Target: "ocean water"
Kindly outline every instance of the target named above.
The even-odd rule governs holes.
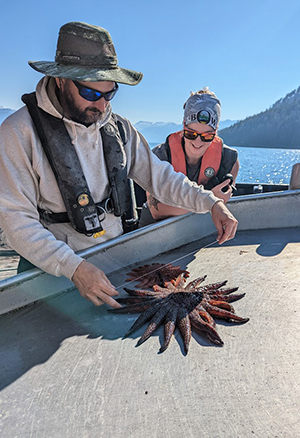
[[[237,183],[259,183],[282,184],[289,184],[293,164],[300,163],[300,150],[290,149],[261,148],[249,147],[233,147],[239,151],[238,152],[240,167],[239,173],[237,179]],[[153,148],[157,143],[150,143],[150,147]]]
[[[300,162],[300,150],[290,149],[255,148],[241,147],[235,147],[238,151],[240,166],[240,170],[238,175],[237,182],[252,183],[288,184],[289,184],[291,174],[293,165]]]

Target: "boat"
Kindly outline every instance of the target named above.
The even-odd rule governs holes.
[[[137,228],[139,219],[141,215],[143,205],[146,201],[146,192],[138,185],[132,182],[131,186],[132,200],[133,200],[126,216],[126,233],[131,231]],[[289,190],[290,184],[253,183],[237,183],[233,195],[234,197],[244,195],[259,193],[266,193]],[[0,232],[0,281],[6,278],[17,274],[17,271],[19,256],[14,250],[1,244],[1,229]]]
[[[300,307],[300,188],[235,196],[228,205],[240,224],[235,238],[220,246],[216,241],[216,231],[209,214],[190,214],[165,220],[131,232],[105,243],[80,252],[85,259],[102,269],[117,288],[121,296],[125,296],[126,275],[132,268],[147,263],[172,263],[190,271],[190,280],[206,274],[208,283],[227,279],[229,287],[238,286],[245,297],[234,305],[237,314],[251,319],[246,324],[240,325],[218,321],[217,330],[224,342],[224,347],[217,347],[194,331],[189,352],[185,355],[181,336],[176,332],[167,350],[162,354],[158,354],[163,338],[163,328],[159,328],[142,346],[134,347],[144,328],[124,339],[124,335],[136,318],[136,314],[120,315],[109,313],[107,306],[97,307],[82,298],[69,280],[55,277],[36,269],[0,281],[0,427],[1,435],[7,437],[35,436],[40,438],[59,437],[104,437],[124,438],[184,436],[209,438],[256,437],[299,437],[300,365],[299,313]]]

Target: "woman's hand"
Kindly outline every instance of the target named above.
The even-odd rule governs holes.
[[[228,202],[232,195],[232,188],[230,184],[231,180],[230,179],[226,179],[221,183],[211,189],[211,190],[216,197],[223,200],[225,204]],[[225,193],[221,189],[225,187],[228,186],[228,188]]]

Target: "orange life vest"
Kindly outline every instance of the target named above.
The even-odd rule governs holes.
[[[216,136],[205,153],[202,158],[200,170],[198,180],[198,184],[205,185],[209,180],[211,178],[217,174],[221,164],[223,144],[222,138]],[[168,136],[168,143],[170,148],[171,156],[171,163],[175,171],[180,172],[187,176],[186,159],[183,147],[182,146],[182,131],[179,131]]]

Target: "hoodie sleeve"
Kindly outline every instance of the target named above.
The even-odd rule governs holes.
[[[0,215],[0,226],[3,230],[9,244],[21,255],[35,265],[45,271],[56,276],[63,275],[70,279],[78,266],[83,259],[75,254],[73,250],[64,242],[56,239],[53,234],[40,223],[37,208],[39,197],[39,179],[38,174],[35,170],[33,151],[38,141],[29,115],[25,107],[6,119],[0,127],[0,145],[1,149],[0,160],[0,190],[1,194]]]
[[[175,172],[172,165],[166,161],[162,161],[151,151],[147,142],[141,133],[140,133],[132,126],[128,120],[121,118],[128,132],[129,141],[125,146],[128,158],[129,176],[131,178],[145,190],[150,193],[161,202],[168,205],[185,209],[197,213],[205,213],[211,210],[213,205],[220,200],[211,191],[203,189],[203,186],[190,181],[185,175],[180,172]]]

